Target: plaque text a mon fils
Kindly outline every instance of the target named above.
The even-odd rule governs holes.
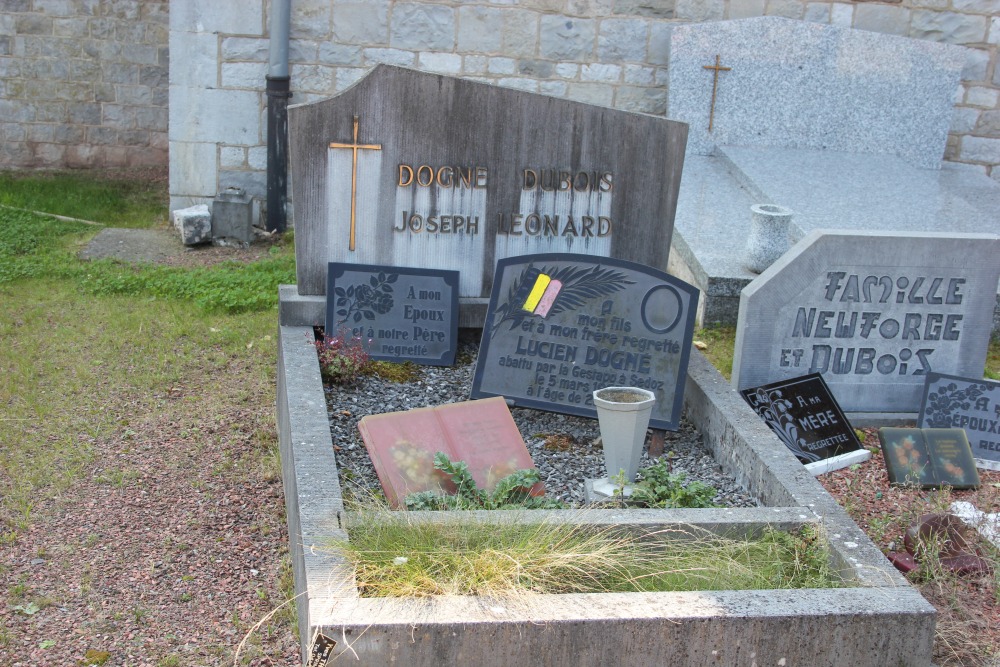
[[[502,396],[516,405],[594,417],[593,391],[609,386],[637,386],[654,392],[656,398],[650,423],[654,428],[678,429],[698,295],[697,289],[676,278],[646,266],[628,262],[566,254],[545,254],[508,258],[499,262],[472,389],[472,397]]]

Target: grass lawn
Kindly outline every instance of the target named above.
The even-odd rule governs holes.
[[[133,266],[110,261],[81,262],[74,255],[101,227],[0,207],[0,368],[0,654],[21,664],[196,665],[234,664],[237,645],[250,628],[287,599],[291,591],[274,417],[276,349],[277,284],[295,281],[292,247],[276,245],[262,262],[192,268]],[[93,182],[84,175],[1,175],[0,204],[132,227],[164,225],[166,181],[117,180]],[[294,664],[298,654],[291,606],[285,606],[249,637],[236,664]]]

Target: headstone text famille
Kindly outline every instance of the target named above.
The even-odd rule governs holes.
[[[742,291],[732,381],[737,390],[808,373],[821,373],[842,407],[849,412],[917,412],[925,379],[930,372],[981,374],[984,367],[1000,270],[1000,238],[989,234],[963,234],[817,231],[811,233]]]

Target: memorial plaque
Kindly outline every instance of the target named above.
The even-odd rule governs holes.
[[[563,252],[620,258],[666,269],[688,126],[659,117],[605,108],[456,78],[379,64],[360,81],[332,98],[288,107],[288,123],[295,218],[298,291],[303,295],[323,294],[328,261],[458,270],[460,274],[459,298],[479,299],[483,306],[491,291],[495,262],[501,258],[537,252]]]
[[[885,427],[879,429],[879,437],[890,483],[897,485],[915,484],[920,488],[938,488],[945,485],[958,489],[977,488],[980,482],[970,446],[964,430],[960,428],[893,428]]]
[[[1000,382],[982,379],[966,378],[929,372],[926,382],[918,422],[920,428],[960,428],[965,429],[977,467],[1000,471]]]
[[[393,507],[399,507],[407,494],[429,490],[455,492],[449,478],[433,467],[433,457],[438,452],[443,452],[453,461],[462,461],[468,464],[470,472],[480,488],[492,490],[498,481],[518,470],[535,468],[521,435],[504,401],[499,397],[362,417],[358,427],[389,503]],[[540,482],[532,490],[532,495],[542,495],[543,489]]]
[[[613,259],[592,258],[562,253],[533,255],[503,259],[498,264],[472,388],[472,397],[502,396],[516,405],[596,418],[592,391],[609,386],[633,386],[651,390],[656,396],[650,427],[673,430],[678,429],[698,295],[696,287],[649,267]]]
[[[453,365],[457,349],[458,307],[458,272],[382,266],[329,263],[328,272],[326,330],[330,336],[344,330],[365,341],[370,358],[394,361],[408,361],[428,365]]]
[[[983,372],[1000,276],[1000,238],[991,234],[863,232],[817,230],[810,233],[741,292],[732,380],[736,390],[811,373],[820,373],[844,410],[850,413],[918,412],[924,381],[930,371],[968,376]]]
[[[863,448],[854,431],[820,374],[815,373],[785,381],[781,381],[758,387],[741,390],[742,396],[779,438],[803,464],[814,464],[837,457],[843,457],[837,464],[824,466],[823,472],[840,468],[870,457],[870,452]]]

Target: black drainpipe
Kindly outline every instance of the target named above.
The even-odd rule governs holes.
[[[290,0],[273,0],[271,4],[271,26],[269,44],[269,70],[265,78],[268,107],[267,124],[267,206],[266,229],[270,232],[284,232],[287,225],[287,182],[288,152],[287,113],[288,100],[291,96],[288,64]]]

